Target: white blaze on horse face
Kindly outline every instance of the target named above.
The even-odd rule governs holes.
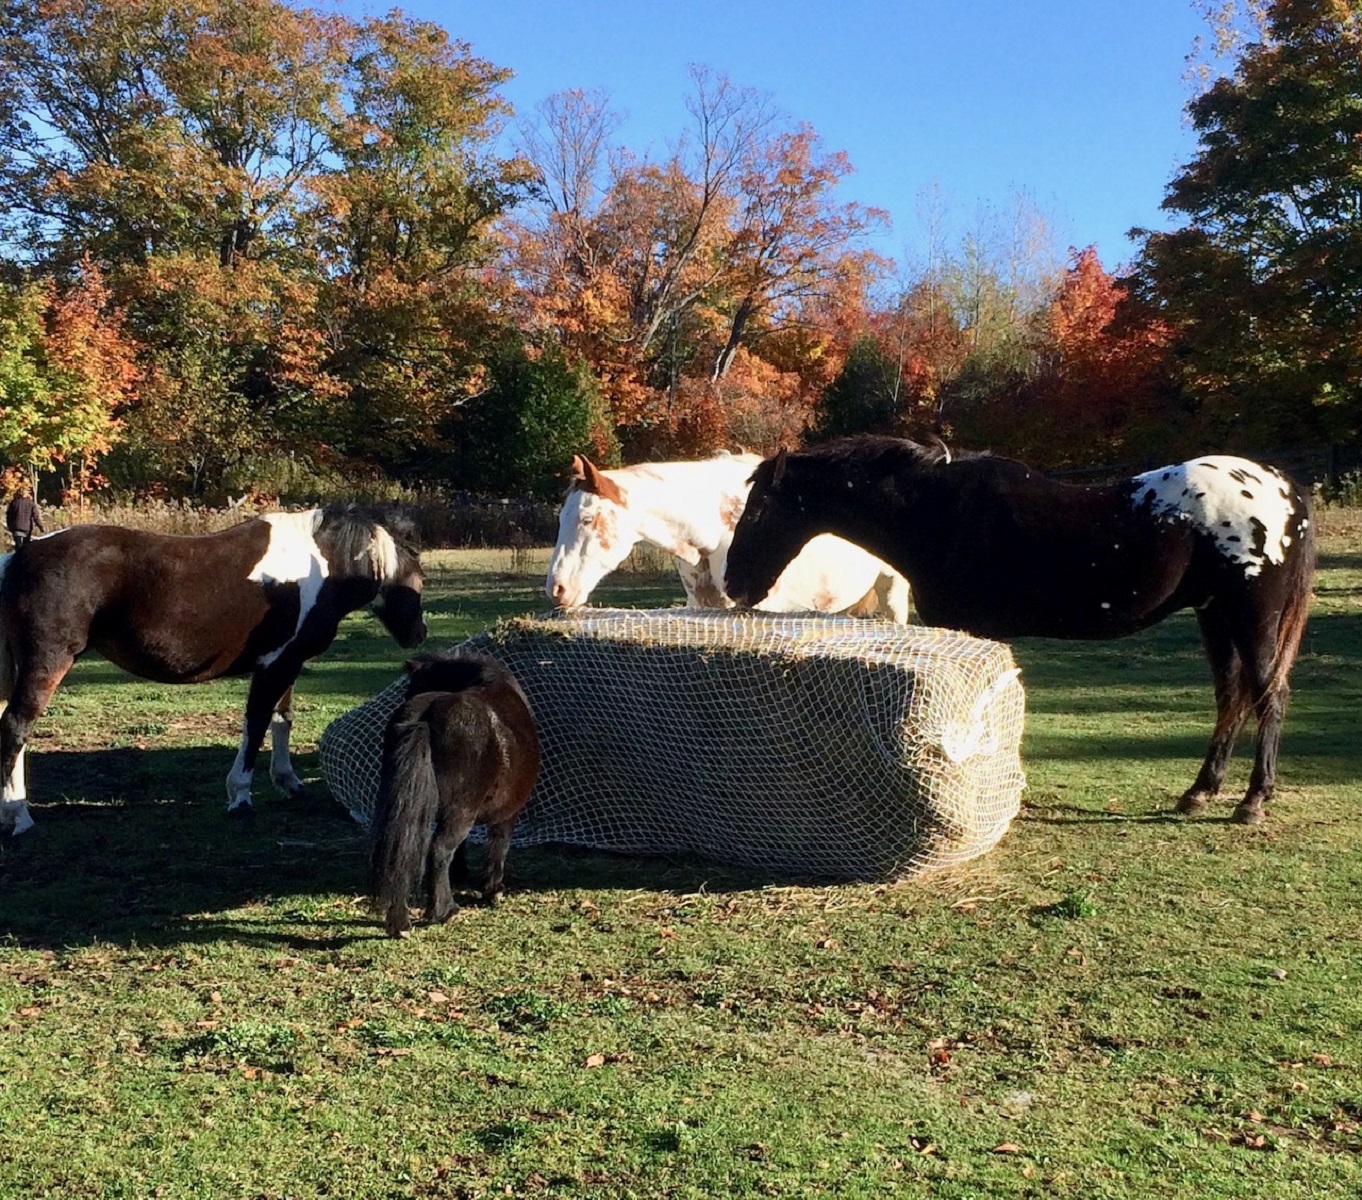
[[[264,554],[251,569],[247,577],[255,582],[296,583],[299,589],[299,613],[295,631],[295,637],[316,602],[328,572],[328,565],[316,542],[314,534],[321,520],[320,509],[305,512],[266,514],[262,519],[270,526],[270,540]],[[261,665],[268,665],[276,659],[283,647],[260,658]]]
[[[1131,480],[1135,504],[1147,504],[1155,514],[1187,522],[1213,539],[1223,556],[1242,567],[1246,576],[1258,576],[1265,563],[1282,564],[1292,540],[1289,530],[1296,511],[1288,481],[1273,468],[1232,456],[1210,456],[1145,473]]]
[[[552,554],[545,586],[546,595],[559,607],[573,607],[584,604],[603,577],[622,563],[639,539],[639,533],[627,509],[613,501],[574,487],[568,494],[560,514],[558,539]]]

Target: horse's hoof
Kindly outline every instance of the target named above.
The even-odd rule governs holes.
[[[1246,803],[1240,803],[1233,812],[1232,820],[1236,823],[1247,825],[1258,825],[1266,822],[1266,811],[1261,803],[1250,804]]]
[[[426,915],[426,920],[431,924],[444,924],[452,920],[460,911],[460,904],[454,903],[446,910],[430,910]]]
[[[1175,807],[1175,812],[1182,815],[1198,815],[1203,813],[1208,809],[1211,798],[1210,794],[1199,790],[1191,790],[1182,796]]]
[[[0,805],[0,833],[8,833],[11,837],[16,838],[34,827],[35,823],[30,814],[26,803],[21,801],[9,801]]]
[[[496,890],[482,893],[482,899],[485,904],[491,907],[497,907],[501,900],[503,893],[503,889],[498,888]]]
[[[231,807],[226,811],[229,818],[240,820],[252,820],[255,816],[255,811],[252,803],[248,802],[244,802]]]

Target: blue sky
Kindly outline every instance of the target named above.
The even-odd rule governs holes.
[[[764,93],[791,121],[812,124],[829,150],[845,150],[855,168],[842,197],[888,210],[894,225],[875,248],[910,263],[922,247],[921,200],[935,186],[962,229],[983,206],[1006,206],[1021,191],[1052,220],[1059,249],[1094,244],[1109,269],[1129,260],[1135,247],[1124,236],[1131,226],[1168,227],[1159,205],[1171,174],[1194,153],[1195,139],[1184,121],[1186,58],[1205,25],[1188,0],[743,0],[407,0],[402,11],[438,23],[484,58],[516,73],[503,94],[526,115],[547,95],[567,88],[602,89],[628,118],[617,138],[633,150],[661,155],[685,126],[690,63],[704,64]]]

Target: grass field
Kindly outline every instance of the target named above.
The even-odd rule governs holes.
[[[364,840],[319,782],[301,805],[273,797],[261,771],[254,822],[230,821],[223,792],[245,688],[237,681],[180,690],[128,680],[99,660],[80,664],[39,726],[28,761],[37,829],[0,849],[0,1197],[842,1196],[1305,1197],[1362,1195],[1362,514],[1324,512],[1324,564],[1283,743],[1280,795],[1261,829],[1228,824],[1233,796],[1205,819],[1174,819],[1170,806],[1194,774],[1211,727],[1210,683],[1190,616],[1115,644],[1018,643],[1028,696],[1026,804],[1009,834],[991,855],[950,873],[896,885],[773,886],[701,860],[635,860],[563,849],[512,850],[509,893],[498,911],[467,908],[449,925],[390,943],[363,904]],[[539,608],[544,554],[434,554],[429,604],[436,643],[461,639],[501,616]],[[303,776],[316,781],[316,739],[329,721],[391,680],[401,655],[372,619],[356,617],[300,681],[296,741]],[[638,606],[671,603],[680,590],[665,576],[617,576],[595,599]],[[1241,751],[1231,786],[1243,788],[1248,758]]]

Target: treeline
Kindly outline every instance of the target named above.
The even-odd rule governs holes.
[[[498,90],[509,74],[436,26],[394,13],[362,20],[267,0],[42,0],[5,7],[0,37],[0,457],[69,491],[219,499],[254,492],[299,499],[442,481],[463,491],[553,496],[570,455],[584,448],[606,461],[775,446],[865,429],[943,435],[1059,467],[1098,461],[1148,462],[1209,449],[1249,451],[1358,442],[1362,287],[1362,2],[1299,0],[1216,10],[1228,65],[1189,107],[1201,148],[1169,186],[1165,207],[1185,223],[1174,233],[1144,233],[1133,269],[1118,279],[1088,250],[1059,256],[1040,216],[1021,198],[956,237],[933,209],[921,263],[897,268],[867,248],[887,214],[838,199],[850,163],[757,94],[703,68],[694,69],[684,125],[663,157],[640,156],[614,140],[620,124],[603,96],[577,91],[551,97],[517,124]]]

